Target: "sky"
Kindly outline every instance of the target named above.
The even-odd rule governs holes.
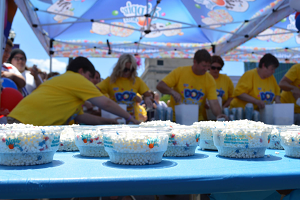
[[[49,73],[50,65],[50,57],[42,46],[20,11],[19,12],[19,8],[13,20],[12,29],[15,31],[16,35],[14,42],[15,44],[19,44],[21,49],[25,52],[27,59],[27,66],[30,67],[35,64],[43,71]],[[102,78],[108,77],[111,73],[113,68],[117,61],[117,58],[89,58],[89,59],[100,73]],[[244,66],[243,62],[226,62],[221,72],[222,74],[226,74],[229,76],[241,76],[244,72]],[[68,63],[68,58],[63,58],[53,57],[52,60],[52,71],[55,72],[63,73],[66,71],[66,67]],[[144,71],[144,59],[142,59],[142,64],[138,70],[138,76],[141,76]]]

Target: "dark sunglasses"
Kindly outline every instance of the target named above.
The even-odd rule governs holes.
[[[130,68],[124,68],[123,72],[125,73],[129,71],[132,72],[134,71],[134,68],[128,69]]]
[[[210,67],[212,70],[216,70],[217,69],[219,71],[223,68],[221,67],[212,66]]]

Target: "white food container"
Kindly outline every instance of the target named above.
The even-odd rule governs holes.
[[[284,147],[285,151],[285,155],[290,157],[299,158],[300,158],[300,133],[299,131],[291,130],[287,130],[283,132],[281,132],[281,145]]]
[[[140,128],[131,128],[127,128],[111,129],[102,129],[101,131],[103,132],[105,149],[109,155],[111,162],[116,164],[129,165],[140,165],[153,164],[160,163],[162,159],[163,153],[167,150],[168,142],[168,135],[171,131],[170,129]]]
[[[95,157],[108,157],[108,155],[104,148],[103,134],[102,133],[98,127],[94,126],[81,126],[77,127],[73,127],[75,140],[75,143],[78,148],[80,152],[80,155],[84,156]]]
[[[75,143],[75,139],[74,134],[75,134],[72,127],[77,127],[73,125],[71,126],[65,125],[67,126],[58,126],[62,128],[62,131],[60,137],[60,143],[59,147],[57,151],[62,151],[66,152],[77,151],[79,150]]]
[[[197,134],[197,133],[193,127],[189,126],[177,126],[173,128],[171,133],[169,133],[169,138],[167,151],[164,154],[164,156],[171,156],[178,157],[191,156],[195,154],[195,150],[198,145],[200,134]]]
[[[61,128],[53,127],[34,127],[32,128],[1,130],[0,135],[1,140],[0,145],[0,164],[13,166],[14,165],[35,165],[49,163],[53,161],[53,157],[58,148],[60,139]]]
[[[183,125],[192,125],[193,123],[198,121],[199,115],[199,105],[191,104],[181,104],[175,106],[175,111],[176,123]]]
[[[268,136],[272,129],[265,127],[252,129],[248,128],[233,128],[225,129],[221,132],[217,131],[213,134],[214,143],[218,150],[220,156],[236,158],[255,158],[264,157],[266,148],[268,147]]]
[[[214,144],[213,139],[212,129],[213,125],[204,125],[201,127],[200,144],[200,148],[203,150],[217,150],[217,148]]]

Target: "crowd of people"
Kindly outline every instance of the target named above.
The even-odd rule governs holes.
[[[252,103],[255,109],[263,109],[266,104],[279,103],[295,103],[295,114],[300,114],[300,103],[296,101],[300,96],[300,65],[294,65],[283,78],[278,85],[273,75],[279,63],[276,57],[271,54],[265,54],[259,62],[259,67],[245,72],[235,87],[228,76],[220,73],[224,65],[223,59],[218,55],[211,56],[206,49],[198,50],[194,55],[192,66],[179,66],[171,72],[157,84],[157,91],[151,91],[142,79],[137,76],[137,65],[135,57],[129,53],[121,55],[110,76],[102,81],[100,74],[86,57],[76,57],[67,67],[67,71],[62,75],[54,72],[47,74],[40,71],[35,65],[30,68],[26,66],[26,54],[20,49],[12,50],[13,44],[8,39],[3,56],[2,77],[11,79],[15,84],[24,97],[12,111],[0,109],[3,115],[8,114],[7,123],[19,122],[37,125],[57,125],[77,123],[86,124],[114,124],[119,123],[119,119],[124,118],[127,123],[137,124],[141,122],[154,119],[153,112],[158,106],[173,108],[173,118],[175,122],[175,106],[181,104],[193,104],[199,106],[199,115],[198,120],[206,120],[206,110],[210,108],[216,119],[221,118],[229,119],[226,115],[222,113],[222,109],[244,107],[248,103]],[[109,119],[101,116],[101,109],[119,116],[120,118]],[[167,105],[164,101],[160,101],[160,94],[169,94],[171,98]],[[126,110],[120,108],[120,104],[126,105]]]

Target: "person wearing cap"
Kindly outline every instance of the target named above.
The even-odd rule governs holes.
[[[103,124],[117,124],[117,119],[107,119],[87,113],[83,113],[82,106],[85,101],[89,101],[100,108],[119,116],[135,124],[140,123],[132,117],[117,104],[113,101],[103,95],[99,90],[90,80],[94,77],[95,69],[92,63],[86,57],[77,57],[69,64],[65,73],[46,81],[42,84],[31,94],[22,100],[12,111],[8,116],[8,123],[18,123],[31,124],[40,126],[55,125],[66,125],[74,119],[76,122],[90,125]]]
[[[127,112],[133,117],[135,116],[134,112],[135,98],[137,93],[138,93],[144,96],[145,103],[147,107],[152,108],[152,104],[151,95],[148,91],[149,89],[142,79],[137,76],[137,66],[136,59],[130,54],[122,54],[119,58],[116,64],[110,77],[108,77],[104,80],[97,84],[97,86],[103,94],[107,93],[111,99],[119,104],[127,104]]]
[[[272,104],[275,100],[275,103],[280,103],[280,89],[273,74],[274,74],[279,65],[279,61],[276,57],[269,53],[267,53],[261,58],[259,63],[259,67],[245,72],[238,82],[235,89],[233,94],[234,98],[231,102],[230,107],[235,108],[240,107],[245,108],[247,103],[252,103],[255,110],[264,109],[265,104]]]
[[[189,104],[195,104],[199,105],[199,116],[198,120],[204,120],[203,111],[205,104],[206,98],[211,105],[212,111],[217,118],[223,118],[227,119],[226,115],[222,114],[221,108],[219,104],[217,99],[216,88],[216,84],[213,77],[207,72],[211,64],[211,56],[207,50],[203,49],[198,51],[194,54],[193,65],[191,66],[179,67],[175,69],[159,82],[156,88],[163,94],[170,94],[171,96],[170,104],[173,109],[173,118],[175,121],[175,105],[179,105],[180,103]]]
[[[23,96],[26,96],[30,94],[34,90],[43,82],[39,74],[37,67],[34,65],[29,72],[29,70],[26,70],[26,63],[27,59],[25,53],[20,49],[13,49],[11,53],[9,59],[8,57],[7,63],[9,63],[13,65],[17,68],[24,78],[26,82],[26,83],[25,87],[22,88],[22,92]]]
[[[295,116],[294,118],[295,122],[293,122],[297,125],[300,125],[300,103],[298,99],[300,98],[300,64],[294,64],[288,71],[284,76],[279,83],[279,87],[282,89],[281,96],[281,102],[284,103],[293,103],[294,105],[294,110]]]

